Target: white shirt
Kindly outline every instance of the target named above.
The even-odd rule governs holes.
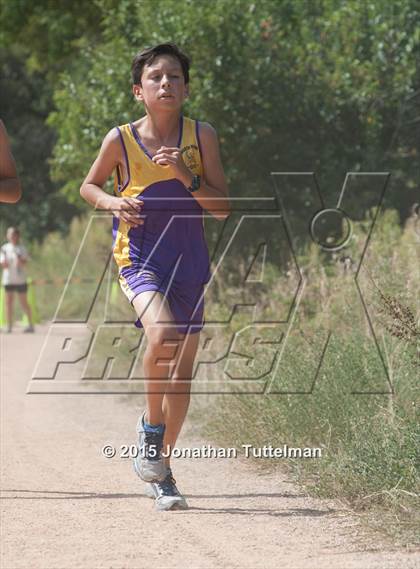
[[[27,250],[22,244],[15,245],[9,242],[0,247],[0,263],[7,261],[8,263],[8,268],[3,268],[2,277],[2,285],[17,284],[26,284],[26,274],[23,266],[18,266],[18,256],[24,259],[28,259],[29,257]]]

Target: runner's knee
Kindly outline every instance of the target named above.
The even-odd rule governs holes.
[[[148,348],[153,354],[158,355],[176,358],[181,342],[180,337],[175,328],[167,326],[157,326],[152,329],[149,326],[148,335]],[[173,356],[168,355],[173,353]]]

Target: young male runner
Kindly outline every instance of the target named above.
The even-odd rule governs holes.
[[[146,409],[138,420],[139,452],[134,462],[134,468],[141,479],[149,483],[146,493],[156,499],[156,507],[162,510],[187,508],[186,500],[177,490],[170,466],[170,457],[162,458],[162,448],[173,448],[180,432],[189,406],[192,371],[203,321],[204,303],[202,297],[204,285],[210,278],[209,258],[204,233],[203,209],[221,221],[231,213],[228,190],[221,162],[217,135],[212,125],[182,116],[182,105],[189,92],[189,59],[175,44],[167,43],[148,48],[138,53],[132,63],[133,94],[136,100],[144,104],[146,114],[136,121],[114,128],[106,135],[99,154],[80,189],[82,197],[97,208],[113,211],[113,255],[118,266],[120,286],[138,314],[137,327],[144,327],[148,342],[143,361],[146,390]],[[101,189],[114,170],[115,174],[114,196],[109,195]]]

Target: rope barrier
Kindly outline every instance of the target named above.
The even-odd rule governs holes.
[[[69,279],[62,278],[48,279],[32,279],[32,284],[36,285],[55,284],[65,284],[69,282],[78,283],[76,284],[85,283],[99,282],[98,279],[88,278],[74,277]]]

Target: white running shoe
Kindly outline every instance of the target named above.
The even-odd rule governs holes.
[[[145,411],[140,418],[137,425],[137,431],[139,436],[138,443],[138,451],[137,455],[133,460],[133,466],[136,473],[143,481],[149,482],[161,480],[165,479],[167,473],[162,454],[163,441],[165,429],[164,424],[149,428],[145,428],[144,419]]]
[[[175,510],[184,510],[189,508],[185,497],[181,495],[176,486],[176,482],[173,477],[171,469],[168,467],[166,478],[162,481],[153,482],[146,484],[145,491],[145,495],[151,498],[155,499],[155,508],[160,511]]]

